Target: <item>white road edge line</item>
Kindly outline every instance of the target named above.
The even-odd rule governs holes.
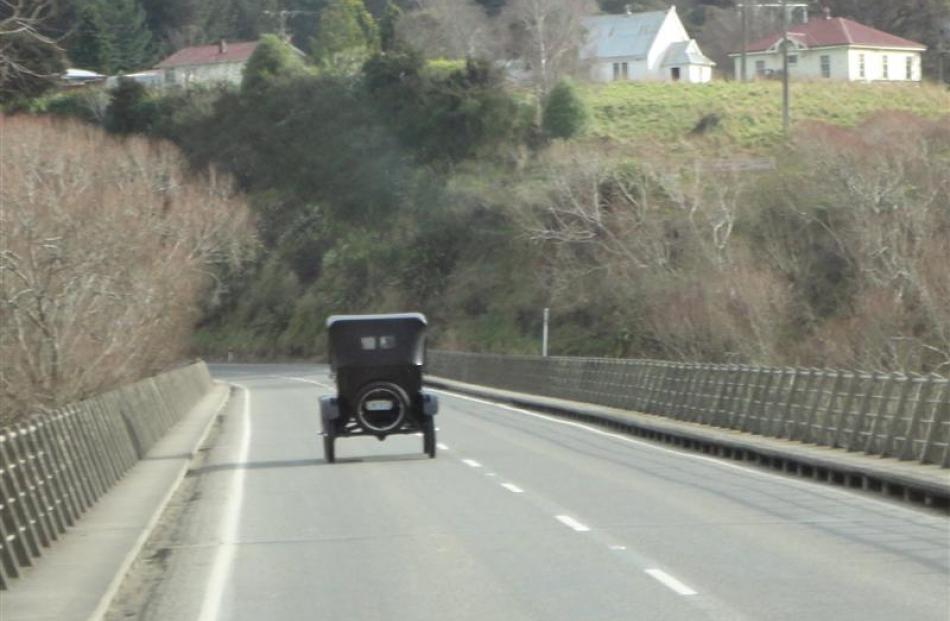
[[[321,382],[304,378],[289,376],[280,376],[288,379],[311,384],[323,387],[329,389],[333,389],[334,387]]]
[[[472,397],[447,390],[432,388],[433,392],[441,393],[453,398],[465,400],[519,413],[558,424],[577,428],[656,451],[717,465],[723,468],[732,469],[768,479],[778,479],[792,486],[802,489],[815,490],[816,486],[812,483],[763,470],[740,465],[712,457],[671,449],[631,437],[606,431],[575,422],[511,406],[503,403]],[[919,517],[920,512],[870,496],[861,496],[863,499],[888,508]],[[843,497],[856,498],[854,493],[831,486],[822,486],[820,490]]]
[[[513,493],[519,494],[525,491],[518,486],[511,483],[501,483],[501,486]]]
[[[652,568],[643,570],[648,574],[678,594],[683,596],[696,595],[697,592],[665,572],[659,569]]]
[[[478,462],[477,461],[470,459],[462,459],[462,462],[469,466],[473,468],[480,468],[483,466]]]
[[[239,528],[241,507],[243,502],[245,470],[242,466],[247,463],[251,438],[250,405],[251,392],[246,386],[239,384],[232,384],[244,390],[244,405],[241,421],[242,428],[239,452],[238,467],[233,470],[220,528],[220,544],[216,549],[208,582],[205,589],[198,621],[218,621],[235,554]]]
[[[584,532],[591,531],[589,527],[578,521],[570,516],[566,515],[558,515],[554,517],[562,523],[567,526],[578,532]]]

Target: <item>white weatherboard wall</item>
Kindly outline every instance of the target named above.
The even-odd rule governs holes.
[[[187,65],[164,69],[164,82],[166,86],[189,86],[199,84],[208,84],[223,83],[239,85],[243,77],[244,62],[237,62],[233,63],[219,63],[200,65]]]
[[[789,74],[794,77],[851,81],[862,81],[919,82],[921,78],[921,58],[919,53],[906,50],[885,50],[880,48],[840,47],[789,50],[789,55],[797,58],[797,62],[789,64]],[[765,73],[780,73],[783,67],[782,54],[761,52],[747,54],[748,76],[753,77],[760,73],[758,63],[762,62]],[[830,76],[824,76],[822,72],[822,57],[827,57],[830,64]],[[734,58],[736,80],[741,78],[741,61],[737,54]],[[861,65],[860,58],[864,55],[864,76],[861,75]],[[886,56],[888,69],[887,77],[884,76],[884,60]],[[911,65],[911,74],[908,79],[907,64],[909,58]]]

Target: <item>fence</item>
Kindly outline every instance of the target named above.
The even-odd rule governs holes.
[[[944,377],[795,368],[767,368],[738,365],[691,364],[640,360],[577,358],[547,358],[434,351],[429,353],[427,372],[438,377],[527,393],[655,414],[675,419],[885,457],[950,467],[950,382]]]
[[[37,415],[25,421],[0,430],[0,589],[6,589],[11,579],[19,576],[22,569],[33,565],[36,559],[131,468],[186,413],[206,394],[211,385],[211,378],[204,363],[199,362],[113,391],[49,413]]]

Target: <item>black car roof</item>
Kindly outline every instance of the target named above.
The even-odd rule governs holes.
[[[355,315],[333,315],[328,318],[326,324],[328,328],[338,323],[348,322],[375,321],[405,320],[416,321],[424,326],[428,325],[425,316],[421,313],[414,312],[412,313],[375,314]]]

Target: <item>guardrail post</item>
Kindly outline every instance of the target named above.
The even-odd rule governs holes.
[[[851,379],[846,394],[845,398],[835,422],[833,430],[826,430],[831,431],[830,438],[827,444],[833,448],[838,448],[840,439],[844,428],[849,417],[853,420],[850,410],[855,396],[857,395],[862,379],[861,373],[853,372],[848,374]],[[829,408],[829,414],[833,413]]]
[[[44,457],[43,461],[52,494],[55,499],[55,507],[60,533],[64,532],[69,527],[73,525],[73,518],[70,495],[63,474],[63,464],[58,455],[55,439],[50,432],[50,427],[52,420],[52,416],[38,417],[35,423],[37,428],[36,437]]]
[[[89,493],[89,505],[93,504],[100,497],[104,490],[102,480],[96,466],[87,434],[84,430],[83,413],[83,408],[81,404],[69,408],[70,415],[64,419],[66,426],[66,435],[70,445],[74,447],[78,458],[77,462],[80,467],[80,479],[84,482]]]
[[[34,432],[25,424],[15,424],[14,428],[17,432],[17,441],[13,443],[13,448],[18,454],[21,464],[20,473],[23,489],[26,493],[27,499],[26,505],[30,513],[31,520],[35,525],[40,544],[44,547],[49,547],[52,541],[56,539],[55,527],[50,514],[52,503],[47,497],[46,481],[39,474],[36,461],[39,457],[36,452],[31,449],[29,436]]]
[[[78,518],[92,502],[92,495],[88,488],[88,482],[83,479],[81,466],[76,447],[68,439],[68,428],[66,420],[71,414],[69,409],[62,409],[53,417],[50,430],[55,440],[55,444],[62,460],[69,490],[74,508],[74,519]]]
[[[897,458],[901,460],[907,460],[915,458],[915,445],[918,441],[917,437],[920,421],[929,399],[933,386],[933,379],[929,377],[927,378],[915,378],[914,382],[919,382],[920,386],[917,392],[917,400],[915,404],[911,419],[906,431],[904,444]]]
[[[875,445],[878,444],[878,435],[882,422],[887,416],[888,410],[890,406],[890,400],[893,389],[897,381],[893,373],[880,377],[883,381],[883,387],[879,396],[879,402],[876,408],[872,407],[871,423],[867,439],[864,443],[863,452],[867,454],[873,454],[875,451]],[[883,452],[885,447],[882,441],[879,449]]]
[[[805,427],[800,440],[806,443],[814,442],[814,429],[821,410],[821,405],[826,393],[824,389],[828,378],[828,371],[824,371],[816,388],[812,407],[809,412]],[[836,394],[841,380],[841,373],[836,370],[832,372],[833,378],[830,393],[832,395]],[[828,398],[830,403],[831,397]]]
[[[777,423],[778,429],[774,431],[773,435],[778,438],[790,438],[794,428],[795,420],[795,411],[799,404],[799,387],[801,374],[797,368],[791,368],[784,371],[792,377],[784,403],[775,409],[780,412],[777,416]]]
[[[31,517],[27,502],[27,494],[22,484],[20,472],[23,466],[12,446],[17,438],[17,432],[11,428],[5,436],[5,441],[0,444],[0,449],[3,453],[2,461],[6,464],[3,475],[3,485],[2,496],[7,499],[8,513],[11,518],[11,529],[16,535],[15,541],[23,548],[20,557],[20,566],[32,566],[32,558],[40,556],[40,548],[39,539],[35,530],[35,524]]]
[[[865,377],[866,382],[864,394],[861,400],[856,416],[852,418],[852,425],[853,427],[845,448],[849,451],[856,451],[859,444],[860,437],[863,432],[870,411],[874,393],[876,392],[880,383],[880,376],[877,372]]]
[[[949,426],[944,435],[945,446],[950,446],[950,388],[947,381],[940,382],[935,378],[931,378],[932,382],[941,384],[936,386],[937,394],[932,403],[930,422],[925,443],[921,453],[921,463],[937,463],[942,465],[943,460],[939,458],[931,461],[930,456],[931,449],[937,444],[937,437],[943,426]]]

